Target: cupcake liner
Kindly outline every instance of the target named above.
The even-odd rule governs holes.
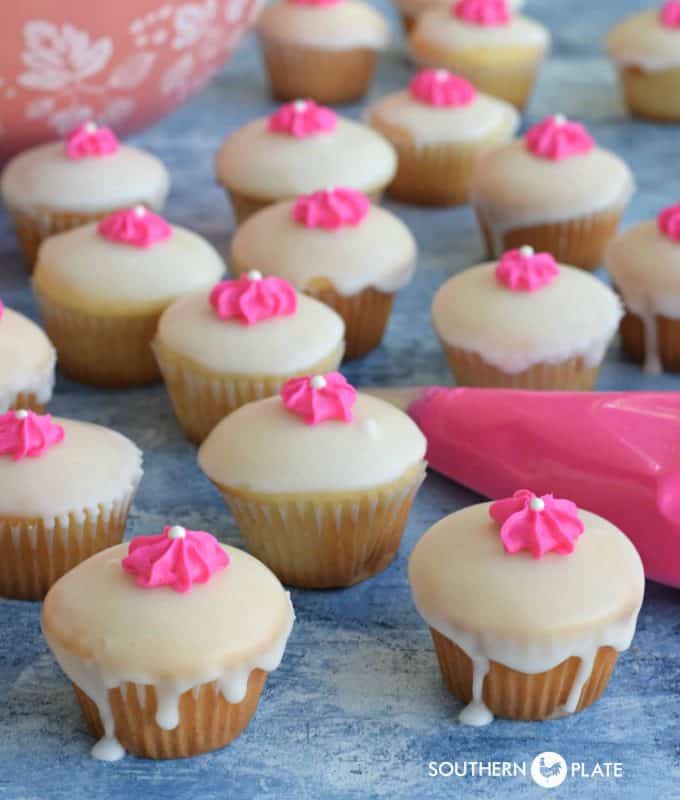
[[[424,464],[410,470],[400,479],[382,487],[363,491],[309,495],[273,495],[250,493],[218,485],[251,552],[268,566],[284,584],[308,588],[326,588],[350,586],[369,578],[385,569],[392,561],[399,547],[410,508],[416,493],[424,478]]]
[[[547,223],[508,230],[499,241],[479,208],[475,208],[489,257],[498,258],[504,251],[527,245],[531,246],[537,251],[546,251],[552,254],[558,262],[592,271],[601,265],[605,248],[616,233],[623,210],[622,208],[611,209],[584,216],[558,222]]]
[[[629,110],[633,115],[657,122],[680,122],[680,67],[671,69],[648,72],[638,67],[629,66],[619,69],[619,75],[624,101]]]
[[[414,30],[417,19],[417,17],[404,11],[400,11],[399,16],[401,21],[402,27],[406,36],[410,35]]]
[[[680,372],[680,320],[657,315],[656,320],[658,354],[664,371]],[[627,312],[622,319],[620,326],[621,343],[623,351],[633,360],[639,363],[644,363],[646,354],[644,325],[640,317],[631,312]]]
[[[510,388],[540,390],[586,391],[594,389],[599,371],[599,365],[592,367],[587,366],[583,358],[579,356],[557,363],[538,363],[518,373],[508,373],[487,362],[477,353],[443,344],[448,361],[455,378],[457,385],[487,388]]]
[[[0,516],[0,596],[28,600],[41,600],[50,588],[62,575],[93,554],[121,542],[123,538],[128,513],[137,489],[136,485],[120,499],[112,503],[54,518],[48,521],[40,518]]]
[[[334,105],[357,101],[365,94],[374,74],[378,54],[374,49],[360,48],[333,50],[283,43],[260,35],[259,40],[265,65],[268,72],[273,96],[279,100],[287,101],[308,98],[325,105]]]
[[[24,409],[33,411],[36,413],[41,414],[45,413],[46,404],[38,400],[37,394],[21,392],[15,396],[7,410],[17,410]]]
[[[279,375],[242,375],[213,372],[170,350],[159,341],[155,339],[153,348],[176,415],[187,437],[199,445],[221,419],[243,404],[278,394],[283,383],[290,378],[305,375],[323,373],[336,370],[341,362],[344,348],[342,344],[328,357],[300,371]]]
[[[560,709],[566,702],[580,663],[579,657],[571,657],[547,672],[533,674],[523,673],[492,661],[484,681],[483,696],[484,703],[495,716],[519,720],[546,720],[560,713]],[[448,689],[461,701],[467,704],[472,700],[473,665],[468,655],[456,644],[434,629],[430,629],[441,671]],[[592,704],[602,695],[609,681],[618,657],[617,651],[608,646],[599,648],[590,675],[583,688],[575,712],[580,711]]]
[[[114,721],[116,737],[126,751],[140,757],[154,759],[172,759],[189,757],[222,748],[240,735],[256,711],[267,673],[255,668],[250,674],[245,699],[238,704],[228,703],[213,681],[181,695],[179,703],[179,725],[171,730],[163,730],[155,722],[157,700],[154,686],[126,683],[119,688],[109,690],[109,699]],[[99,739],[105,735],[97,706],[81,688],[72,684],[91,734]]]

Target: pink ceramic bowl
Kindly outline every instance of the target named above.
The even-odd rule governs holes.
[[[54,0],[7,0],[3,5],[0,57],[0,163],[21,149],[61,136],[82,121],[92,119],[112,127],[122,135],[152,123],[179,105],[204,86],[221,64],[229,57],[258,12],[260,0]]]

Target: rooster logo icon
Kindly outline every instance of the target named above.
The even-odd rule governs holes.
[[[559,754],[555,752],[547,751],[537,755],[533,760],[531,766],[531,776],[534,782],[539,786],[543,788],[550,789],[558,787],[563,783],[567,776],[567,765],[565,759]]]

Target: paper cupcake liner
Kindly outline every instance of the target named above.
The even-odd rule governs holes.
[[[443,346],[457,385],[487,388],[510,388],[540,390],[587,391],[594,389],[600,366],[588,367],[582,357],[576,357],[557,363],[538,363],[519,373],[509,373],[483,360],[479,354],[459,348],[455,348],[444,344]]]
[[[619,69],[619,76],[625,104],[631,113],[636,116],[658,122],[680,122],[680,68],[648,72],[638,67],[631,67]]]
[[[285,381],[292,377],[329,372],[337,369],[341,361],[344,349],[341,345],[328,357],[302,370],[282,375],[241,375],[213,372],[170,350],[159,341],[155,339],[153,348],[177,418],[187,437],[199,445],[222,418],[245,403],[276,395]]]
[[[28,393],[20,392],[15,396],[7,410],[17,410],[24,409],[33,411],[36,413],[41,414],[45,413],[46,404],[40,401],[35,393]]]
[[[47,521],[40,518],[27,518],[0,516],[0,596],[28,600],[40,600],[60,577],[81,562],[95,553],[122,542],[129,510],[136,492],[137,486],[112,504],[99,505],[97,510],[84,510]]]
[[[284,584],[308,588],[326,588],[350,586],[369,578],[385,569],[396,555],[413,499],[424,478],[424,465],[419,465],[395,482],[375,489],[337,494],[301,495],[273,495],[249,493],[218,485],[251,552],[268,566]]]
[[[554,716],[566,702],[580,663],[579,657],[572,657],[546,672],[531,674],[520,672],[492,661],[484,682],[483,695],[484,703],[495,716],[518,720],[546,720]],[[468,655],[456,644],[436,630],[430,629],[441,671],[448,689],[461,701],[467,704],[472,700],[473,665]],[[591,673],[583,688],[575,712],[580,711],[594,703],[603,693],[609,681],[618,657],[617,651],[610,647],[601,647],[597,653]]]
[[[404,11],[400,11],[399,15],[404,32],[407,36],[412,33],[416,23],[417,17]]]
[[[157,700],[154,686],[127,683],[118,688],[109,690],[109,699],[114,721],[116,738],[127,752],[144,758],[157,759],[172,759],[189,757],[222,748],[240,735],[255,713],[267,675],[263,670],[255,669],[250,674],[246,696],[242,702],[233,705],[227,701],[213,682],[202,684],[197,690],[190,690],[181,695],[179,703],[179,725],[171,730],[163,730],[155,722]],[[91,734],[99,739],[105,734],[97,706],[81,688],[72,684]]]
[[[333,105],[357,101],[365,94],[374,74],[378,54],[374,49],[360,48],[333,50],[284,43],[260,36],[259,41],[265,65],[269,75],[272,93],[276,99],[286,101],[309,98],[321,104]]]
[[[664,371],[680,372],[680,320],[657,315],[656,320],[658,354]],[[646,354],[646,339],[644,326],[641,318],[631,312],[627,312],[622,319],[620,326],[621,343],[623,351],[633,360],[640,363],[644,363]]]
[[[505,251],[527,245],[531,246],[537,251],[545,251],[551,253],[559,262],[589,270],[593,270],[601,265],[605,248],[616,233],[623,209],[617,208],[559,222],[528,226],[507,231],[502,237],[495,237],[492,229],[485,219],[482,212],[477,207],[476,212],[489,257],[498,258]]]

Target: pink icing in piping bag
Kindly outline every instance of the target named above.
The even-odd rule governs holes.
[[[114,132],[109,127],[100,127],[92,122],[87,122],[78,126],[68,134],[65,146],[67,156],[73,161],[92,156],[102,157],[113,154],[119,150],[119,144]]]
[[[680,242],[680,203],[666,208],[658,215],[657,222],[659,230],[674,242]]]
[[[458,0],[452,7],[452,12],[454,16],[466,22],[482,26],[498,26],[511,24],[511,14],[507,0]]]
[[[162,217],[150,211],[143,206],[139,205],[132,208],[113,212],[98,223],[97,230],[101,236],[113,242],[125,244],[140,248],[146,249],[169,238],[172,234],[172,228]]]
[[[445,69],[425,69],[416,75],[409,84],[409,89],[411,96],[422,103],[436,107],[457,107],[466,106],[473,102],[476,96],[477,92],[473,84],[461,77],[452,73]]]
[[[350,226],[354,227],[360,224],[366,217],[370,209],[370,201],[366,195],[359,191],[347,188],[335,188],[319,191],[298,197],[293,208],[293,219],[309,228],[322,228],[330,231]]]
[[[288,135],[298,138],[305,138],[312,135],[332,132],[337,127],[337,115],[332,109],[318,105],[312,100],[297,100],[283,105],[268,118],[268,130],[273,133]]]
[[[663,27],[676,28],[680,27],[680,0],[666,0],[660,11],[660,19]]]
[[[553,256],[546,252],[535,253],[532,247],[524,246],[518,249],[508,251],[500,258],[495,273],[497,280],[512,291],[524,291],[533,292],[552,283],[559,273],[559,268]]]
[[[308,425],[316,425],[326,420],[337,420],[349,423],[352,419],[352,411],[356,398],[356,390],[346,380],[343,375],[337,372],[331,372],[326,374],[289,379],[282,387],[280,394],[286,409],[300,417]]]
[[[35,458],[41,456],[53,446],[63,441],[65,434],[64,429],[59,425],[53,422],[49,414],[40,415],[28,410],[21,409],[0,415],[0,455],[11,455],[14,461],[19,461],[27,457]]]
[[[595,147],[595,141],[584,126],[579,123],[567,120],[562,114],[556,114],[545,119],[528,130],[525,137],[525,142],[528,150],[535,156],[555,161],[560,161],[567,158],[590,152]]]
[[[680,393],[606,392],[538,392],[518,390],[432,387],[421,391],[408,410],[428,440],[427,460],[433,469],[489,498],[507,498],[519,486],[530,486],[537,495],[551,494],[569,498],[580,507],[601,515],[622,529],[637,547],[649,578],[680,588]]]
[[[270,318],[293,315],[297,309],[297,294],[292,284],[278,277],[270,277],[264,278],[260,272],[253,270],[235,280],[224,280],[214,286],[208,298],[217,316],[223,320],[235,320],[247,326]]]

